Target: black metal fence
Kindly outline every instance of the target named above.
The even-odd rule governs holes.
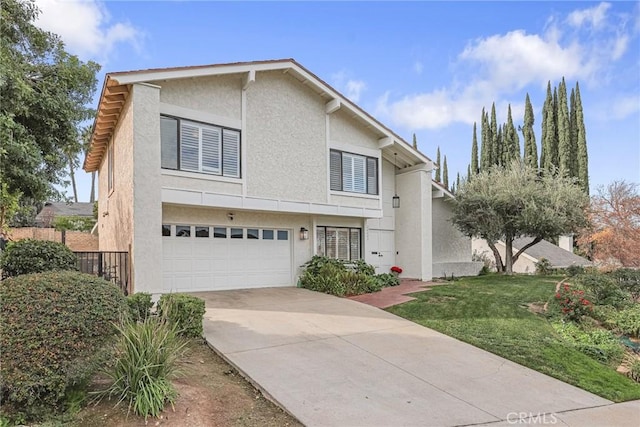
[[[127,296],[130,291],[130,264],[128,252],[115,252],[93,251],[91,252],[75,252],[78,259],[78,267],[81,272],[95,275],[113,283],[119,287]]]

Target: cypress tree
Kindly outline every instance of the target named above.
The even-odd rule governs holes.
[[[460,179],[460,173],[458,171],[456,179],[455,188],[459,188],[460,186],[461,177]]]
[[[494,164],[499,165],[503,165],[504,138],[503,131],[503,125],[499,125],[498,128],[497,137],[493,140],[495,141],[493,157],[494,157]]]
[[[566,84],[563,77],[559,87],[557,116],[559,164],[559,173],[561,176],[568,177],[574,176],[572,168],[572,154],[570,136],[570,130],[569,113],[567,99]]]
[[[443,179],[442,184],[443,184],[445,188],[449,189],[448,170],[446,154],[444,157],[443,166],[443,170],[442,175],[443,173]]]
[[[558,121],[558,104],[559,106],[558,98],[557,87],[554,87],[553,98],[553,111],[552,109],[553,117],[553,128],[554,132],[553,137],[551,141],[552,143],[550,152],[551,156],[551,163],[554,167],[559,168],[559,144]]]
[[[550,81],[548,81],[546,97],[544,102],[542,111],[541,134],[541,140],[540,169],[543,171],[548,171],[549,147],[548,124],[550,113],[552,106],[552,97],[551,92]]]
[[[469,181],[472,179],[472,172],[471,165],[468,165],[467,173],[467,177],[466,180]]]
[[[496,117],[495,103],[496,102],[492,103],[491,118],[490,126],[491,132],[491,164],[500,164],[501,149],[500,144],[498,137],[498,127]]]
[[[414,132],[413,135],[413,148],[417,150],[418,149],[417,144],[416,134]]]
[[[578,157],[577,148],[578,144],[577,139],[577,126],[576,109],[575,90],[572,88],[569,100],[569,121],[570,137],[571,167],[571,177],[578,177],[578,162],[577,155]]]
[[[491,131],[489,125],[488,116],[483,107],[482,114],[482,142],[481,151],[480,166],[480,170],[487,170],[492,166],[491,155],[492,150],[491,145]]]
[[[527,92],[525,103],[524,124],[522,129],[524,142],[524,163],[535,169],[538,169],[537,146],[535,141],[534,124],[535,119],[532,106],[530,100],[529,94]]]
[[[503,130],[504,145],[503,164],[508,165],[512,160],[516,159],[520,159],[520,144],[519,137],[512,118],[512,113],[510,104],[509,103],[508,108],[507,124]]]
[[[575,93],[576,113],[577,145],[577,149],[578,179],[584,191],[588,196],[589,192],[588,154],[586,136],[586,130],[584,122],[583,112],[579,87],[578,81],[576,83]]]
[[[476,127],[476,123],[474,121],[473,130],[473,139],[472,144],[471,161],[468,175],[470,178],[471,173],[476,174],[479,172],[478,163],[478,147]]]
[[[438,166],[435,172],[435,181],[437,182],[441,182],[441,170],[440,166],[441,166],[440,162],[440,158],[441,158],[439,146],[437,147],[436,162],[437,166]]]

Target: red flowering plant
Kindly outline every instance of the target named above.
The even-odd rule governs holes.
[[[578,289],[572,289],[569,284],[565,283],[558,290],[555,295],[555,298],[559,305],[563,316],[567,320],[579,322],[583,316],[589,313],[593,310],[593,305],[589,300],[585,298],[585,291]]]
[[[391,272],[396,274],[397,275],[402,273],[402,268],[398,266],[392,266],[390,269]]]

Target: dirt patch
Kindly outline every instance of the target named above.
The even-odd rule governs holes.
[[[253,387],[203,342],[194,342],[189,347],[189,351],[181,362],[181,375],[173,381],[180,394],[173,409],[169,405],[159,418],[148,418],[145,424],[144,418],[128,413],[127,404],[123,403],[114,408],[115,402],[105,400],[97,404],[91,404],[82,410],[71,425],[75,427],[91,427],[101,425],[113,427],[148,426],[185,427],[216,426],[302,426],[297,420],[263,397],[261,393]]]
[[[529,303],[528,302],[527,307],[529,311],[535,314],[542,314],[546,312],[547,307],[547,303],[542,303],[538,302],[536,303]]]

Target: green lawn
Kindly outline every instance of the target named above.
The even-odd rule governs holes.
[[[562,278],[557,277],[523,276],[503,276],[489,275],[470,278],[465,278],[448,285],[436,286],[430,291],[412,294],[417,300],[391,307],[388,311],[476,346],[616,402],[640,399],[640,385],[609,367],[599,363],[565,344],[543,315],[532,313],[526,305],[530,303],[544,303],[554,295],[555,284]]]

